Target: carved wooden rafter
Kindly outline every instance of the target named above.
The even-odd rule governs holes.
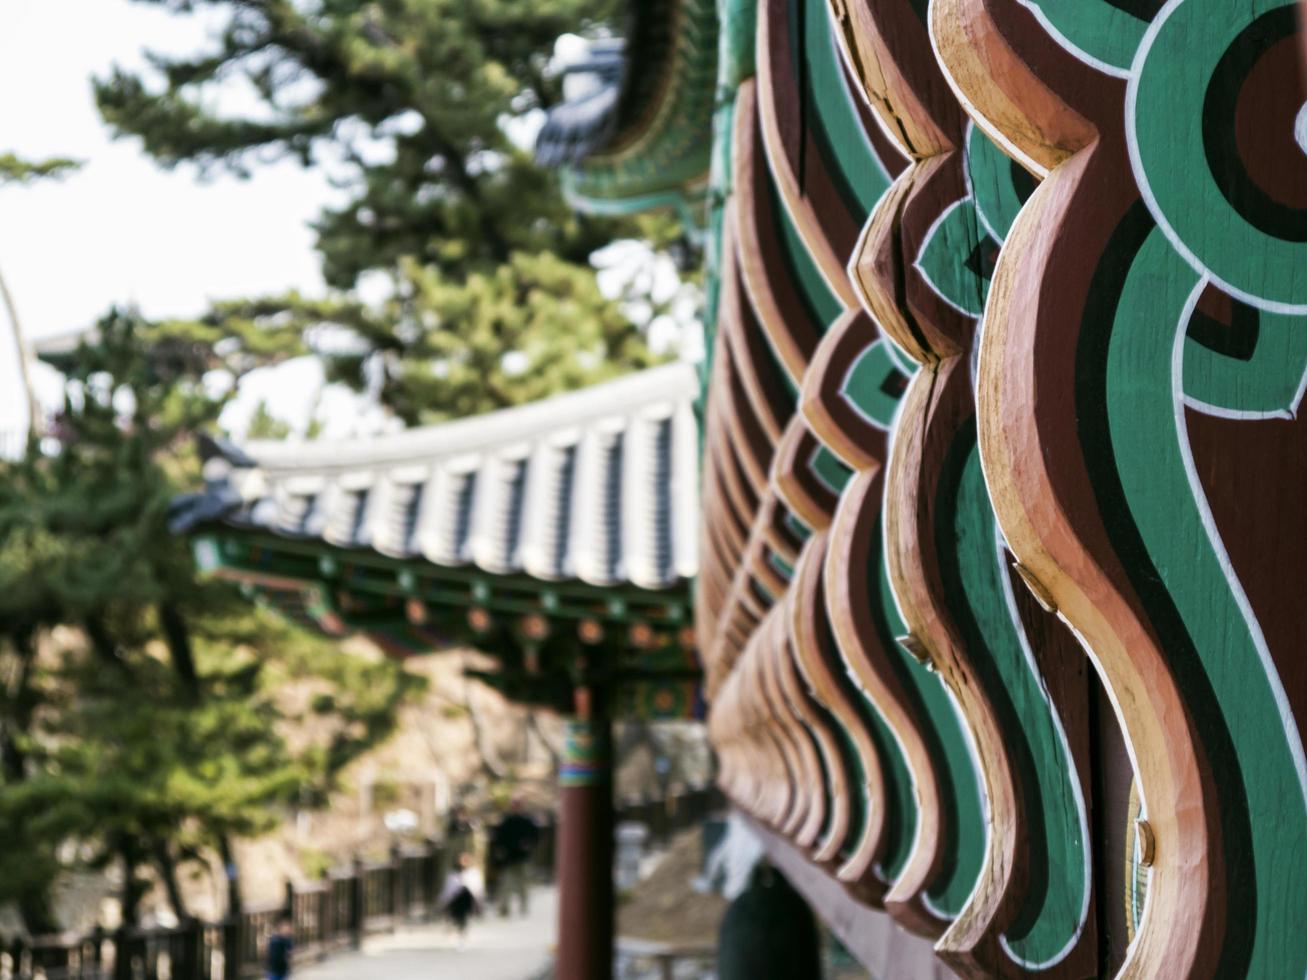
[[[1218,6],[1191,0],[1126,12],[1107,5],[936,0],[931,26],[940,57],[976,119],[1011,155],[1048,174],[1011,228],[996,271],[979,362],[980,446],[995,510],[1027,577],[1083,639],[1115,707],[1135,763],[1151,847],[1147,902],[1122,972],[1127,976],[1298,975],[1307,965],[1307,939],[1279,925],[1276,909],[1303,906],[1303,876],[1285,866],[1285,846],[1307,832],[1301,745],[1307,678],[1301,666],[1302,616],[1277,597],[1302,562],[1277,543],[1300,532],[1307,439],[1295,410],[1303,375],[1304,252],[1300,234],[1288,230],[1307,181],[1302,155],[1290,139],[1301,98],[1296,79],[1300,29],[1285,1]],[[1206,345],[1203,329],[1215,322],[1228,342]],[[1258,362],[1262,343],[1277,354]],[[1230,356],[1241,335],[1249,348]]]

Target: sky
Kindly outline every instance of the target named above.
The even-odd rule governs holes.
[[[0,190],[0,266],[13,294],[23,327],[31,339],[88,327],[114,304],[135,304],[149,317],[201,313],[211,299],[299,289],[311,293],[322,286],[310,223],[333,193],[322,174],[288,163],[260,167],[248,181],[222,174],[202,181],[193,167],[164,171],[144,155],[135,139],[113,140],[96,111],[89,78],[115,65],[140,67],[143,47],[185,52],[203,46],[216,21],[168,15],[154,6],[119,0],[4,0],[5,20],[0,43],[0,149],[30,158],[61,156],[82,160],[83,169],[59,182]],[[7,323],[0,316],[6,345],[0,351],[0,429],[24,424],[13,353],[9,348]],[[292,372],[294,384],[269,385],[270,392],[314,385],[314,365],[300,365]],[[58,377],[41,368],[37,389],[43,400],[58,399]]]
[[[28,339],[37,339],[87,329],[113,305],[134,305],[150,318],[203,313],[211,300],[286,291],[317,292],[323,288],[310,222],[338,195],[321,170],[306,170],[290,161],[256,167],[249,180],[218,173],[203,178],[192,165],[165,171],[144,154],[135,138],[114,140],[95,108],[90,79],[113,67],[140,68],[145,48],[179,54],[204,49],[223,18],[211,11],[189,16],[170,15],[153,5],[122,0],[2,0],[5,14],[0,51],[0,148],[26,158],[72,157],[84,167],[60,181],[0,189],[0,265]],[[302,432],[316,410],[328,436],[373,432],[385,422],[380,413],[342,389],[323,391],[321,366],[314,360],[299,360],[249,376],[222,422],[237,435],[260,403]],[[598,258],[601,290],[615,296],[629,277],[652,274],[664,297],[684,290],[667,258],[655,260],[642,243],[616,243]],[[27,416],[7,319],[0,311],[0,454],[8,433],[25,430]],[[651,326],[650,342],[679,342],[687,355],[684,325],[694,320],[695,300],[686,293],[676,315]],[[62,404],[62,380],[52,369],[36,365],[37,397],[51,410]],[[236,91],[218,109],[248,109],[248,96]]]

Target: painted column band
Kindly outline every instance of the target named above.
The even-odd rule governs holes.
[[[607,724],[573,719],[566,723],[562,761],[560,765],[560,784],[565,787],[604,785],[609,782],[611,773],[611,746]]]

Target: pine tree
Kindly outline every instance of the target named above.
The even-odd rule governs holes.
[[[317,228],[329,283],[349,287],[363,270],[390,267],[403,256],[458,274],[472,265],[505,263],[513,251],[546,251],[578,263],[611,238],[612,223],[579,218],[563,202],[553,176],[532,166],[528,151],[509,140],[505,123],[557,102],[559,86],[545,71],[551,46],[565,32],[591,28],[613,14],[613,0],[313,0],[143,0],[184,15],[203,7],[226,13],[225,23],[214,49],[189,57],[152,53],[155,77],[117,69],[94,85],[101,113],[117,134],[140,136],[147,151],[167,167],[186,162],[248,174],[259,161],[290,156],[306,164],[335,162],[349,180],[347,204],[325,212]],[[235,77],[246,78],[262,105],[247,115],[224,116],[207,108]]]
[[[344,326],[362,342],[352,351],[337,344],[322,353],[330,378],[359,389],[370,388],[405,424],[414,425],[467,416],[536,400],[548,395],[595,383],[655,362],[638,329],[615,302],[601,295],[590,271],[547,254],[515,253],[505,264],[470,273],[458,283],[433,268],[407,259],[399,264],[397,293],[382,303],[370,305],[349,296],[316,301],[292,294],[262,301],[254,322],[309,336],[326,325]],[[227,304],[228,315],[243,304]]]
[[[596,381],[651,362],[642,335],[614,305],[600,301],[588,257],[617,237],[638,235],[647,223],[580,215],[564,201],[556,174],[537,168],[528,148],[509,137],[560,98],[559,80],[546,71],[552,46],[563,32],[604,30],[615,21],[616,0],[144,0],[185,16],[201,8],[224,15],[224,26],[212,49],[187,57],[150,53],[151,72],[116,70],[94,83],[101,114],[116,135],[140,138],[146,151],[166,167],[187,164],[248,175],[263,161],[287,157],[330,170],[348,200],[324,211],[316,226],[325,279],[334,289],[347,290],[370,270],[390,278],[394,299],[371,310],[345,294],[310,300],[292,295],[261,301],[266,315],[291,315],[307,328],[331,323],[354,334],[356,353],[330,358],[330,377],[375,392],[406,421],[481,411]],[[257,110],[228,116],[213,107],[243,79],[257,96]],[[541,303],[547,289],[557,289],[570,317],[509,309],[523,303]],[[213,311],[215,322],[241,314],[241,303]]]
[[[37,161],[27,160],[7,152],[0,155],[0,186],[7,184],[25,184],[42,179],[62,176],[78,168],[80,164],[76,161],[66,158],[54,158]]]
[[[106,316],[74,361],[66,407],[57,427],[60,451],[50,457],[34,451],[0,473],[0,618],[10,639],[3,656],[13,678],[0,709],[0,837],[19,846],[0,849],[0,897],[22,902],[32,931],[50,930],[48,891],[68,842],[93,866],[116,862],[123,871],[122,905],[130,922],[140,898],[141,871],[148,865],[164,885],[179,916],[186,913],[178,884],[178,865],[213,850],[229,857],[233,838],[266,831],[291,801],[325,801],[344,763],[389,734],[398,707],[418,683],[389,661],[356,664],[335,646],[256,610],[229,585],[197,577],[185,541],[168,532],[168,511],[179,484],[195,477],[190,435],[215,420],[224,400],[212,397],[202,378],[221,358],[206,346],[196,324],[150,324],[129,313]],[[282,700],[289,678],[310,679],[322,695],[315,708],[334,736],[330,748],[287,745],[284,728],[295,717]],[[253,364],[252,355],[227,342],[225,357]],[[69,643],[57,626],[74,627],[85,642]],[[36,637],[47,636],[45,656],[38,654]]]

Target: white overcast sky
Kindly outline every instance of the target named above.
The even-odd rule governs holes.
[[[5,0],[0,47],[0,147],[29,157],[69,156],[85,161],[83,170],[58,183],[0,192],[0,258],[30,335],[39,336],[75,329],[94,321],[112,303],[135,302],[148,316],[199,312],[209,298],[279,290],[291,285],[313,290],[321,283],[308,224],[331,193],[322,175],[288,163],[260,168],[250,181],[219,174],[202,184],[193,168],[163,171],[142,153],[136,140],[111,140],[96,111],[90,87],[90,75],[105,73],[111,65],[140,66],[143,47],[184,51],[202,46],[213,21],[171,16],[150,5],[118,0]]]
[[[83,169],[59,182],[0,190],[0,261],[28,337],[37,338],[87,327],[114,304],[135,304],[151,316],[195,314],[211,299],[296,289],[312,292],[322,286],[309,223],[333,194],[322,174],[287,163],[259,168],[249,181],[222,174],[201,181],[193,167],[164,171],[144,155],[135,139],[112,141],[95,108],[89,79],[114,65],[140,66],[143,47],[182,52],[202,47],[215,21],[171,16],[153,6],[120,0],[3,0],[4,23],[0,38],[0,149],[28,157],[67,156],[84,161]],[[23,412],[15,396],[16,373],[5,322],[6,345],[0,353],[0,428],[20,424]],[[315,385],[316,373],[307,364],[290,372],[298,390]],[[57,380],[43,370],[40,387],[43,398],[57,397]]]
[[[114,66],[141,67],[143,48],[182,53],[203,48],[220,19],[212,13],[182,17],[130,0],[0,0],[0,93],[0,150],[32,158],[63,156],[83,161],[83,169],[60,181],[0,190],[0,262],[28,337],[35,339],[87,328],[114,304],[134,304],[148,316],[190,315],[203,311],[210,300],[296,289],[311,293],[323,288],[310,223],[335,194],[322,171],[307,171],[292,162],[257,167],[248,181],[220,173],[202,180],[193,166],[164,171],[143,154],[136,139],[112,140],[96,109],[89,80]],[[259,401],[301,427],[313,409],[322,374],[316,362],[299,361],[251,380],[235,415],[246,416]],[[0,435],[26,422],[7,320],[0,313]],[[317,410],[328,419],[328,432],[373,428],[377,420],[343,392],[330,390]],[[609,260],[619,266],[600,279],[621,278],[648,264],[648,251],[628,245]],[[36,390],[45,403],[58,405],[61,390],[57,374],[39,365]],[[657,278],[675,292],[677,278],[670,267],[657,269]]]

